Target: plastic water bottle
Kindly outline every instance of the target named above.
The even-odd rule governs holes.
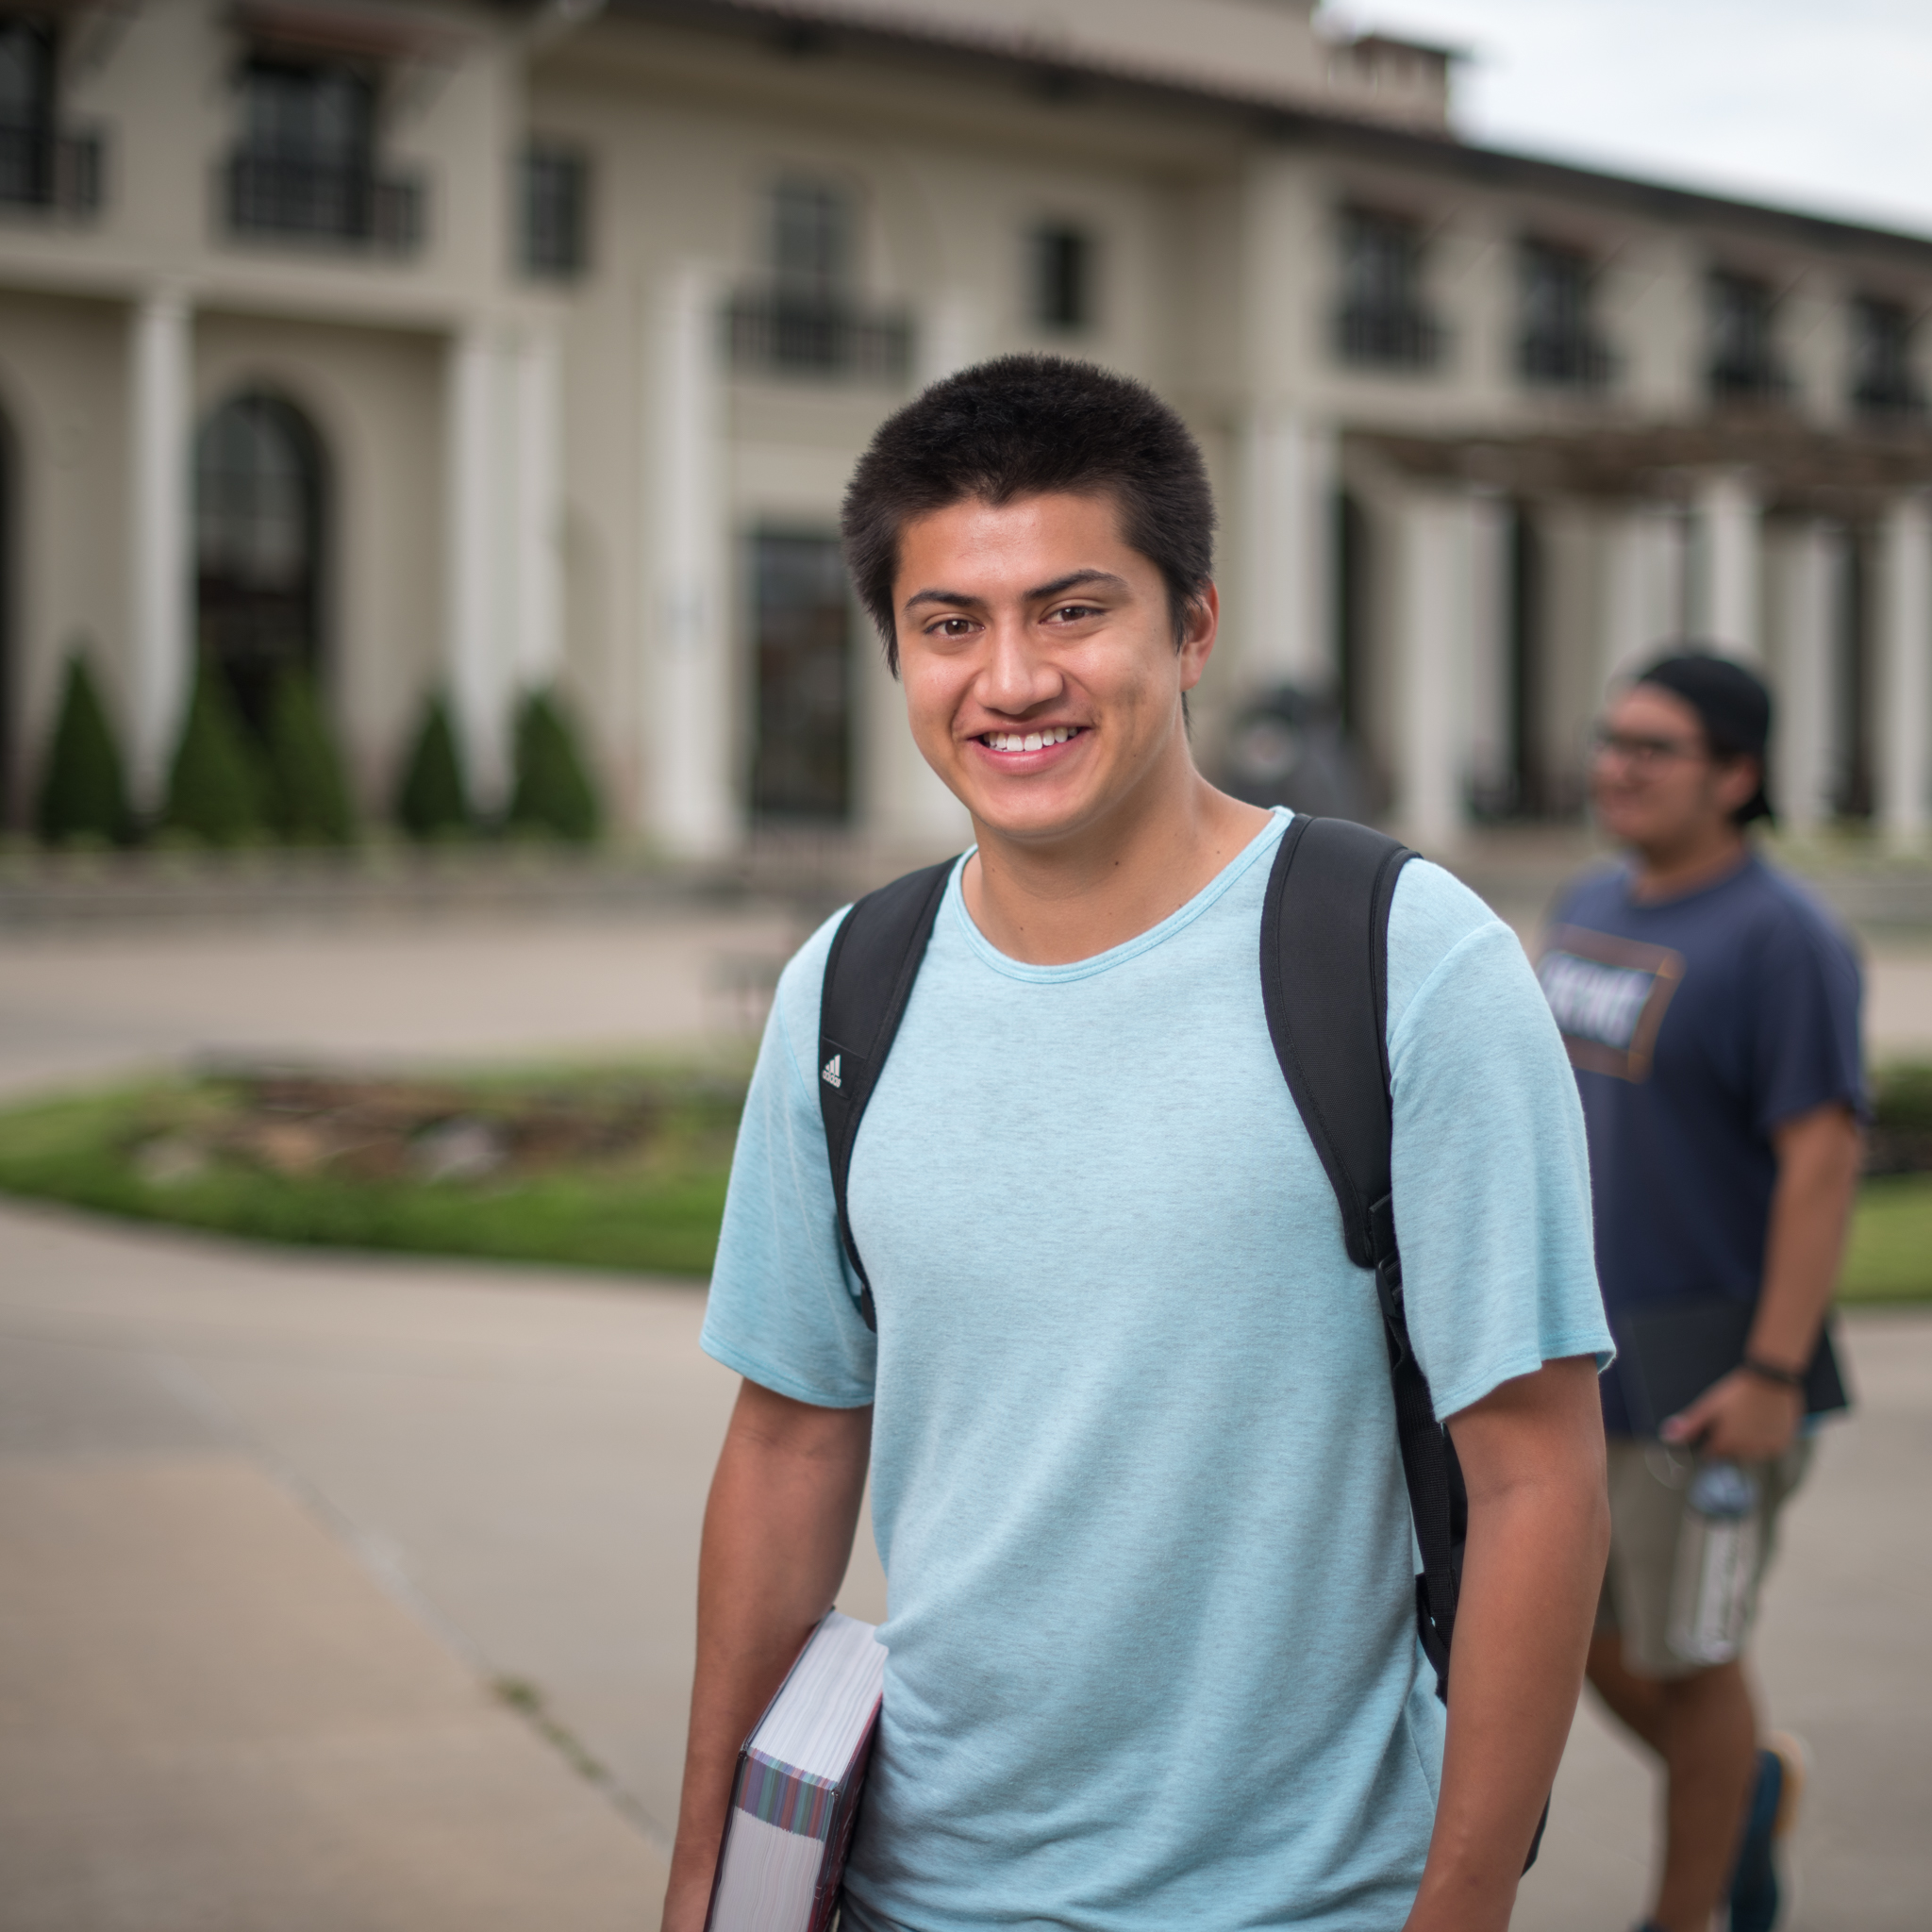
[[[1689,1486],[1673,1575],[1666,1633],[1668,1648],[1688,1662],[1710,1666],[1733,1661],[1740,1651],[1757,1562],[1760,1524],[1757,1509],[1759,1487],[1756,1477],[1731,1460],[1701,1461]]]

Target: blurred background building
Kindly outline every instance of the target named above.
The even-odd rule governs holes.
[[[956,836],[958,809],[919,761],[839,567],[835,521],[843,480],[874,425],[924,381],[998,351],[1050,348],[1130,371],[1178,403],[1204,441],[1223,507],[1227,635],[1196,716],[1206,747],[1254,741],[1252,696],[1291,687],[1357,743],[1397,824],[1440,847],[1473,822],[1575,812],[1588,724],[1607,675],[1666,636],[1691,633],[1767,659],[1785,691],[1779,787],[1790,820],[1872,819],[1900,844],[1921,838],[1932,801],[1932,454],[1924,415],[1932,241],[1475,148],[1455,134],[1449,50],[1322,28],[1306,0],[1061,0],[1048,19],[1025,0],[563,0],[535,9],[315,0],[52,0],[0,17],[0,743],[8,822],[24,820],[70,651],[86,639],[142,799],[156,800],[200,659],[258,725],[273,679],[292,665],[313,675],[368,809],[385,802],[430,694],[445,692],[478,793],[500,804],[519,696],[556,686],[575,711],[616,822],[679,857],[724,855],[760,823],[818,824],[906,849]]]

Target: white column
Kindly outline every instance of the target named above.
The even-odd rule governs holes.
[[[1880,771],[1878,774],[1879,822],[1887,842],[1897,849],[1912,849],[1924,844],[1928,825],[1928,789],[1932,789],[1932,512],[1925,493],[1916,491],[1896,500],[1886,514],[1881,530],[1878,614]]]
[[[1291,683],[1310,691],[1329,691],[1336,685],[1334,499],[1340,450],[1334,428],[1291,410],[1257,409],[1244,428],[1245,564],[1241,623],[1245,679],[1255,686]]]
[[[1784,825],[1800,836],[1811,832],[1829,816],[1833,745],[1832,653],[1837,579],[1841,564],[1842,534],[1833,525],[1810,519],[1789,531],[1772,553],[1776,645],[1773,794]]]
[[[1599,686],[1605,689],[1640,665],[1657,635],[1652,615],[1653,519],[1642,505],[1618,505],[1606,513],[1603,533],[1603,610],[1598,669]]]
[[[192,597],[189,520],[192,462],[190,410],[192,325],[189,304],[176,291],[158,291],[142,297],[132,310],[128,339],[130,413],[130,613],[133,702],[131,778],[137,803],[149,810],[161,804],[170,762],[183,718],[192,677]]]
[[[916,347],[916,370],[918,385],[923,388],[968,367],[983,358],[987,332],[983,309],[977,293],[968,287],[939,291],[921,318]]]
[[[1703,608],[1695,613],[1697,635],[1727,654],[1753,660],[1761,657],[1759,574],[1760,570],[1760,508],[1747,473],[1730,470],[1712,473],[1702,480],[1697,498],[1703,542]]]
[[[508,782],[508,689],[506,675],[502,589],[510,573],[498,509],[504,466],[499,389],[499,350],[489,326],[475,323],[451,338],[445,356],[445,664],[455,725],[475,803],[488,811],[503,804]]]
[[[518,344],[515,363],[517,462],[513,482],[515,491],[516,622],[512,654],[516,685],[522,691],[544,688],[556,681],[562,660],[562,544],[563,531],[560,366],[558,347],[554,331],[543,327],[527,333]]]
[[[1401,679],[1398,703],[1400,758],[1393,816],[1404,836],[1425,852],[1454,844],[1462,827],[1465,747],[1457,724],[1468,662],[1472,522],[1467,495],[1441,491],[1406,490],[1400,506],[1401,580],[1396,657]]]
[[[1469,503],[1469,575],[1467,672],[1462,714],[1468,777],[1478,795],[1500,804],[1510,781],[1511,670],[1508,637],[1510,511],[1506,500],[1493,491],[1473,491]]]
[[[671,275],[655,316],[653,417],[647,450],[656,503],[649,608],[655,612],[657,675],[644,685],[645,733],[652,756],[652,827],[667,849],[680,858],[709,858],[730,850],[740,831],[732,773],[732,687],[728,597],[728,536],[723,441],[723,402],[717,361],[718,275],[707,264],[686,262]]]

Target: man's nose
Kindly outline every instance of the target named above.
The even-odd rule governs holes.
[[[1023,620],[1002,620],[991,627],[988,653],[977,680],[976,696],[989,708],[1017,716],[1058,695],[1063,681],[1048,656],[1041,651]]]

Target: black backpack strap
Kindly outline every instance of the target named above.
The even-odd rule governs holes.
[[[894,1040],[927,946],[955,859],[901,877],[858,901],[836,933],[827,958],[822,993],[818,1083],[841,1242],[859,1284],[858,1307],[868,1327],[876,1330],[876,1316],[871,1289],[850,1225],[847,1193],[851,1158],[860,1121]]]
[[[1348,821],[1297,817],[1285,829],[1267,890],[1261,939],[1261,975],[1269,1031],[1291,1091],[1336,1195],[1348,1254],[1357,1266],[1372,1270],[1387,1332],[1400,1450],[1423,1567],[1417,1585],[1418,1631],[1444,1698],[1467,1508],[1449,1434],[1435,1419],[1429,1388],[1409,1342],[1392,1204],[1392,1106],[1387,1048],[1387,944],[1390,911],[1401,867],[1416,855],[1391,838]]]

